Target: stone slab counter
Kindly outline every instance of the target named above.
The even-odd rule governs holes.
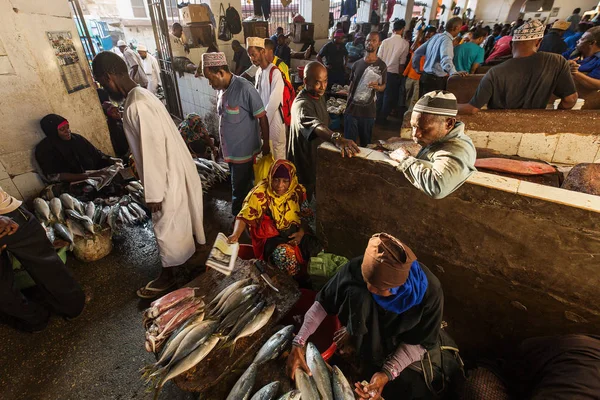
[[[365,149],[354,159],[342,159],[336,149],[323,144],[318,151],[317,200],[317,227],[319,235],[325,240],[327,251],[349,257],[361,256],[370,236],[379,232],[387,232],[406,242],[441,281],[445,295],[444,319],[449,322],[449,330],[463,351],[481,354],[501,351],[503,345],[513,345],[526,337],[568,333],[599,332],[600,326],[600,197],[480,172],[476,173],[460,188],[445,199],[433,200],[414,188],[383,153]]]

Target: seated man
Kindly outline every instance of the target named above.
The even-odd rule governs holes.
[[[355,36],[353,41],[345,44],[346,48],[348,52],[348,58],[350,62],[354,62],[360,59],[364,56],[365,50],[365,37],[362,32],[358,32]]]
[[[71,132],[69,122],[61,116],[54,114],[47,114],[40,122],[41,127],[46,136],[35,148],[35,157],[37,162],[48,181],[53,182],[77,182],[93,177],[104,177],[104,172],[99,170],[121,161],[110,157],[103,153],[82,136]]]
[[[173,69],[178,72],[180,77],[182,77],[184,72],[193,73],[197,70],[198,66],[195,65],[187,56],[190,52],[189,48],[186,42],[186,39],[183,33],[183,28],[180,23],[175,22],[172,26],[172,30],[169,34],[170,44],[171,44],[172,60]],[[209,48],[208,53],[210,50],[210,46]]]
[[[570,23],[563,20],[557,20],[552,26],[548,33],[544,37],[539,48],[538,52],[548,52],[558,54],[562,54],[569,48],[565,41],[563,37],[565,32],[569,27]]]
[[[252,66],[252,63],[245,48],[241,46],[240,42],[237,40],[233,40],[231,45],[234,52],[233,60],[235,64],[234,74],[240,76],[245,71]]]
[[[454,50],[454,63],[457,71],[463,71],[474,74],[477,69],[484,61],[485,50],[481,46],[486,36],[486,31],[480,28],[473,32],[470,40],[458,46]]]
[[[442,199],[450,194],[463,184],[472,173],[476,171],[474,165],[476,158],[476,150],[470,138],[464,133],[465,125],[456,120],[457,110],[456,98],[452,93],[444,91],[429,92],[419,100],[412,111],[411,122],[413,140],[423,147],[416,156],[411,155],[406,149],[400,148],[389,155],[392,159],[400,163],[397,167],[415,187],[434,199]]]
[[[371,237],[363,257],[353,259],[341,268],[318,293],[316,300],[306,314],[301,329],[293,341],[293,346],[287,361],[287,372],[294,380],[297,368],[309,372],[305,358],[305,345],[327,315],[337,315],[345,329],[335,335],[338,348],[355,357],[354,364],[360,365],[366,379],[372,376],[366,391],[357,384],[355,390],[359,398],[414,399],[430,398],[422,374],[406,367],[416,361],[420,361],[423,355],[436,347],[442,320],[444,297],[440,282],[428,268],[419,262],[410,248],[389,234],[381,233]],[[374,397],[365,394],[375,392]],[[438,370],[434,364],[432,370]]]
[[[10,317],[18,329],[30,332],[37,332],[43,330],[47,325],[51,310],[68,318],[75,318],[82,312],[85,304],[85,295],[79,285],[74,279],[54,250],[46,235],[44,228],[33,215],[21,206],[21,202],[8,194],[0,186],[0,312]],[[14,276],[11,264],[4,250],[8,250],[23,266],[40,289],[47,306],[28,301],[14,285]]]
[[[569,61],[574,80],[581,85],[589,89],[600,90],[600,27],[594,27],[585,32],[579,41],[577,47],[584,59],[578,62],[573,60]]]
[[[291,67],[291,51],[290,47],[286,44],[286,37],[282,34],[278,36],[274,53],[276,57],[281,60],[286,64],[288,68]]]
[[[578,96],[574,82],[571,76],[568,62],[561,55],[537,51],[543,37],[544,25],[536,20],[523,24],[520,28],[516,29],[512,41],[512,50],[513,58],[489,70],[483,78],[478,87],[476,93],[468,104],[459,104],[459,114],[474,114],[487,104],[488,109],[545,109],[550,99],[553,94],[561,99],[559,109],[571,109],[576,103]]]

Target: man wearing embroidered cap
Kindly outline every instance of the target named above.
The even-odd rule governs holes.
[[[399,148],[389,156],[400,164],[397,167],[414,186],[427,195],[435,199],[440,199],[445,197],[461,186],[472,173],[476,171],[474,165],[476,157],[476,150],[471,140],[464,132],[464,123],[456,120],[457,110],[457,102],[455,97],[452,93],[444,91],[436,91],[425,94],[416,104],[411,115],[412,138],[415,142],[422,146],[418,154],[414,155],[404,148]]]
[[[160,68],[158,62],[154,56],[148,52],[146,46],[142,44],[139,44],[137,50],[142,60],[142,66],[148,80],[148,90],[157,95],[158,90],[161,85],[161,79]]]
[[[254,176],[253,167],[254,159],[262,150],[263,156],[270,153],[269,138],[269,123],[263,102],[258,92],[248,80],[234,75],[229,70],[225,54],[221,52],[202,54],[202,66],[203,74],[213,89],[217,90],[217,111],[220,117],[219,129],[224,160],[229,163],[232,183],[232,215],[237,216],[241,210],[243,201],[253,187]]]
[[[365,375],[361,377],[370,381],[366,388],[359,384],[355,384],[355,391],[359,398],[378,399],[382,397],[393,399],[423,399],[428,390],[421,374],[406,368],[415,361],[420,361],[427,352],[435,348],[441,326],[444,298],[440,282],[430,270],[418,261],[415,255],[408,246],[389,234],[379,232],[370,239],[363,256],[350,261],[340,269],[318,293],[316,300],[305,316],[303,324],[293,343],[293,347],[287,362],[288,374],[294,378],[296,369],[300,368],[309,372],[305,359],[305,345],[327,315],[337,315],[344,328],[336,333],[335,339],[341,352],[355,356],[354,362],[360,366]]]
[[[576,103],[578,96],[568,63],[561,55],[538,51],[544,32],[544,26],[539,20],[533,20],[525,23],[515,30],[512,41],[512,58],[489,70],[481,81],[475,94],[468,104],[459,104],[459,114],[474,114],[487,104],[487,109],[545,109],[552,95],[556,95],[561,100],[558,109],[571,109]]]
[[[564,53],[567,49],[567,45],[563,38],[566,30],[570,27],[570,23],[566,21],[562,20],[557,20],[552,26],[547,35],[545,35],[542,41],[538,51],[541,52],[548,52],[558,54]]]

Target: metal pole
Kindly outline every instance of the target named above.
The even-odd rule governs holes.
[[[88,44],[90,53],[94,58],[96,55],[95,50],[92,42],[91,39],[83,13],[79,3],[79,0],[68,0],[75,5],[76,13],[84,32],[85,38]]]

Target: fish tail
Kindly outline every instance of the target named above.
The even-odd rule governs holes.
[[[234,341],[229,344],[225,346],[227,347],[230,347],[230,357],[232,357],[235,350],[236,344],[236,342]]]
[[[150,376],[156,369],[157,368],[153,365],[148,365],[139,370],[142,374],[141,378],[146,380],[147,381]]]

